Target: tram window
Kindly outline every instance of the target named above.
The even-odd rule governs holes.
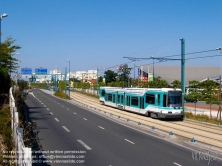
[[[122,101],[121,99],[122,103],[124,103],[124,99],[122,94],[121,98],[122,96]]]
[[[131,100],[131,105],[138,106],[138,97],[132,97]]]
[[[166,95],[163,95],[163,107],[166,107]]]
[[[118,103],[120,103],[120,95],[118,95]]]
[[[151,94],[146,94],[146,103],[151,104],[155,104],[155,95]]]
[[[112,101],[112,94],[108,94],[107,96],[107,100],[110,101]]]
[[[105,90],[102,90],[101,95],[101,96],[105,96]]]

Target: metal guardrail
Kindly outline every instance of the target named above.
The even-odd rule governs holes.
[[[12,134],[13,140],[15,144],[16,152],[13,154],[15,154],[16,166],[18,165],[21,166],[31,166],[32,164],[32,153],[31,148],[29,148],[25,147],[23,140],[23,128],[19,128],[18,126],[19,122],[19,118],[18,114],[17,109],[15,106],[15,101],[12,92],[12,86],[9,91],[9,99],[11,118],[11,122]]]

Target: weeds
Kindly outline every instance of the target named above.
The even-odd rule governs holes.
[[[89,93],[83,92],[85,91],[80,91],[72,90],[72,92],[75,92],[86,95],[90,97],[92,97],[98,99],[99,99],[99,96],[94,95]]]
[[[214,118],[210,119],[210,117],[206,115],[202,114],[200,114],[194,115],[194,114],[190,112],[186,112],[183,114],[187,117],[186,118],[195,120],[199,120],[197,121],[202,120],[204,122],[213,123],[214,124],[218,124],[218,122],[219,122],[217,118]]]

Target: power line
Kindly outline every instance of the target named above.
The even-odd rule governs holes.
[[[188,58],[188,60],[191,59],[199,59],[202,58],[200,59],[204,58],[213,57],[222,56],[222,55],[210,55],[212,56],[208,56],[198,57]]]
[[[155,46],[142,50],[137,52],[126,55],[127,56],[133,55],[143,52],[147,50],[161,46],[166,45],[172,43],[176,41],[177,41],[179,40],[175,40],[168,42]]]
[[[215,51],[219,51],[215,49],[211,50],[201,51],[195,52],[187,53],[184,55],[189,55],[194,54],[203,53]],[[182,55],[180,54],[175,55],[165,56],[166,57],[180,56]]]
[[[201,59],[205,58],[214,57],[222,56],[222,55],[213,55],[209,56],[195,57],[186,59],[184,60],[197,59]],[[153,65],[154,64],[166,62],[167,60],[163,61],[161,61],[147,64],[139,65],[135,66],[138,67],[139,67],[147,65]]]

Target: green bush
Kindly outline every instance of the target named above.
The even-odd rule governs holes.
[[[10,110],[9,105],[3,105],[0,109],[0,135],[2,136],[3,142],[0,143],[3,147],[0,146],[2,149],[0,151],[0,165],[4,165],[3,160],[3,150],[8,151],[12,151],[13,149],[13,145],[11,136],[12,132],[11,127],[11,121]]]
[[[69,99],[69,96],[65,95],[61,90],[59,90],[55,92],[54,95],[61,98],[65,99]]]

